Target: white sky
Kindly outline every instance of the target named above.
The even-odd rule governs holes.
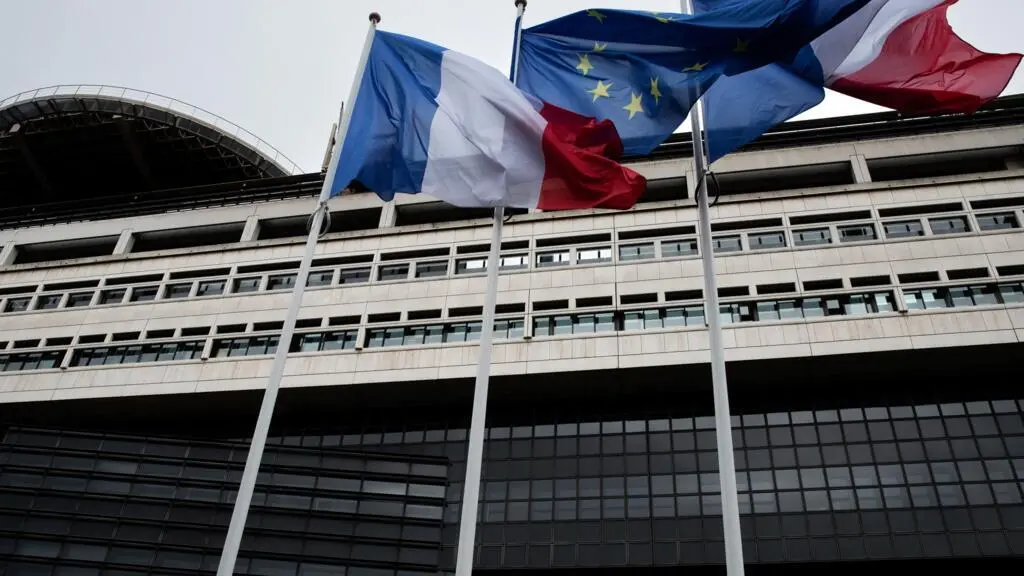
[[[220,115],[260,136],[309,172],[319,169],[340,101],[347,97],[371,11],[381,12],[383,29],[422,38],[476,57],[500,69],[508,70],[515,12],[512,0],[125,0],[7,0],[3,2],[0,53],[5,55],[0,82],[0,98],[54,84],[103,84],[125,86],[173,97]],[[982,50],[996,52],[1024,51],[1024,0],[961,0],[949,13],[955,31]],[[604,7],[679,12],[678,0],[530,0],[526,16],[527,26],[585,8]],[[803,117],[834,116],[875,111],[875,107],[831,93],[824,103]],[[1024,93],[1024,73],[1018,71],[1005,93]]]

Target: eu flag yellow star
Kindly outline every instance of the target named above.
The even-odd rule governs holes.
[[[709,64],[708,62],[700,63],[702,62],[698,62],[682,70],[684,72],[699,72],[704,70]]]
[[[591,63],[589,59],[589,54],[579,54],[579,62],[576,67],[584,76],[588,74],[594,67]]]
[[[673,22],[675,18],[663,16],[658,12],[650,12],[651,15],[658,21],[662,23],[666,23]]]
[[[655,100],[656,104],[660,104],[660,98],[664,95],[660,92],[659,83],[659,77],[655,77],[650,79],[650,92],[652,96]]]
[[[748,51],[751,41],[737,38],[736,45],[733,49],[733,53],[744,53]]]
[[[629,104],[623,107],[623,109],[629,112],[629,119],[631,120],[638,113],[644,113],[644,110],[642,106],[642,95],[634,92],[631,96],[631,100]]]
[[[613,85],[613,83],[605,84],[602,80],[598,80],[595,88],[585,91],[593,96],[592,102],[596,102],[599,97],[610,98],[610,95],[608,91]]]
[[[602,52],[606,49],[608,44],[606,43],[601,44],[601,43],[595,41],[593,52],[597,53]]]
[[[591,8],[590,10],[587,10],[586,15],[590,17],[593,17],[598,20],[598,22],[603,24],[603,20],[607,18],[607,16],[600,12]]]

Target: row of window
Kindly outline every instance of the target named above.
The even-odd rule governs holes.
[[[983,305],[1014,304],[1024,302],[1024,284],[1018,282],[982,285],[932,288],[926,288],[914,290],[904,290],[904,298],[907,309],[911,310],[979,306]]]

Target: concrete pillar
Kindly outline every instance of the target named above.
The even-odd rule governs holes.
[[[687,167],[684,174],[687,191],[687,202],[696,206],[697,180],[696,171],[691,162]]]
[[[857,154],[850,157],[855,183],[868,183],[872,181],[865,156],[861,154]]]
[[[384,204],[381,211],[378,228],[390,228],[395,227],[397,220],[397,210],[394,202],[392,201]]]
[[[255,215],[250,215],[245,222],[240,240],[241,243],[257,241],[259,234],[259,218]]]
[[[16,256],[16,249],[14,241],[10,241],[0,247],[0,266],[7,266],[14,263]]]
[[[115,255],[122,255],[130,253],[134,243],[133,231],[130,229],[125,229],[121,231],[120,236],[115,246],[113,253]]]

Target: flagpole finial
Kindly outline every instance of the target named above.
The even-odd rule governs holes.
[[[369,19],[374,25],[379,24],[381,20],[381,15],[377,12],[371,12],[369,15]]]
[[[514,4],[515,4],[516,8],[519,8],[520,6],[525,9],[527,5],[527,0],[515,0]]]

